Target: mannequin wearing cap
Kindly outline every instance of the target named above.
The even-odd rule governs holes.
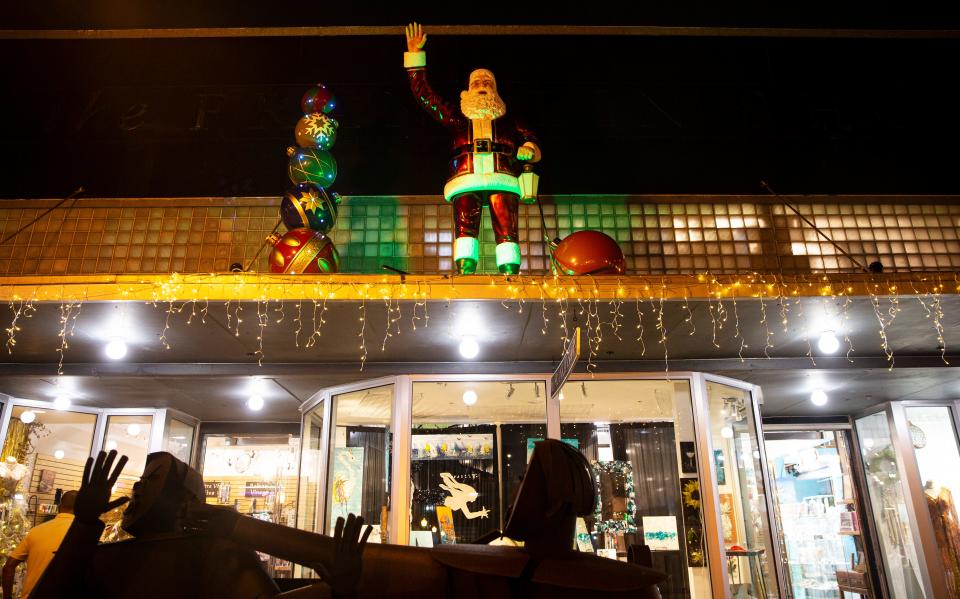
[[[540,160],[540,150],[532,133],[507,115],[506,105],[498,94],[494,74],[486,69],[475,69],[469,76],[468,89],[461,92],[460,107],[456,108],[434,92],[427,81],[425,44],[427,36],[420,25],[413,23],[406,28],[407,51],[403,56],[413,97],[428,114],[448,129],[452,135],[452,153],[448,179],[444,188],[444,197],[453,204],[455,220],[454,260],[461,275],[475,272],[479,258],[479,232],[483,205],[489,205],[496,242],[496,257],[499,270],[505,274],[518,274],[521,260],[518,241],[518,203],[522,194],[518,178],[522,170],[520,162],[536,162]]]
[[[592,470],[584,457],[576,450],[557,440],[537,442],[504,532],[505,537],[526,543],[524,547],[473,544],[437,546],[432,549],[375,543],[365,549],[362,556],[364,577],[358,579],[357,597],[484,599],[490,597],[544,598],[585,597],[659,599],[660,593],[655,585],[665,579],[664,574],[648,568],[577,552],[573,548],[576,518],[593,512],[596,497]],[[323,562],[330,559],[337,542],[329,537],[253,519],[216,506],[198,505],[193,522],[210,534],[221,535],[241,545],[299,563]]]
[[[126,502],[127,497],[109,502],[111,490],[127,459],[121,457],[111,475],[115,451],[108,455],[101,452],[95,464],[89,457],[76,502],[75,519],[57,553],[32,594],[31,599],[62,597],[135,598],[166,597],[332,597],[327,584],[316,585],[281,595],[276,585],[263,569],[255,552],[225,539],[184,533],[182,517],[188,504],[202,502],[204,495],[202,479],[199,473],[169,453],[159,452],[148,455],[143,472],[123,515],[122,527],[136,538],[115,543],[97,544],[104,527],[98,516]]]

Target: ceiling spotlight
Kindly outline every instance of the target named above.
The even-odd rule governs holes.
[[[728,426],[723,426],[720,430],[721,437],[726,439],[730,439],[734,437],[734,432],[731,426],[727,425]]]
[[[816,389],[811,393],[810,400],[813,404],[817,406],[821,406],[825,405],[828,401],[828,395],[824,391],[820,389]]]
[[[262,394],[266,389],[266,380],[260,377],[254,377],[251,382],[251,392],[256,395]]]
[[[31,410],[27,410],[20,415],[20,419],[22,423],[26,424],[30,424],[35,421],[36,417],[36,413]]]
[[[462,357],[469,359],[475,358],[479,352],[479,345],[473,336],[466,336],[462,338],[459,347],[459,351]]]
[[[108,440],[105,444],[105,450],[110,451],[116,450],[118,446],[117,442],[114,440]]]
[[[476,404],[478,397],[475,391],[471,390],[466,390],[462,396],[462,400],[465,405],[470,406]]]
[[[123,339],[118,337],[114,337],[109,340],[105,346],[105,353],[107,357],[113,360],[119,360],[125,357],[128,350],[127,345]]]
[[[54,457],[59,460],[64,458],[65,454],[65,452],[61,449],[59,449],[54,452]]]
[[[264,406],[264,401],[262,397],[258,395],[252,395],[248,400],[246,405],[250,410],[257,411],[261,410]]]
[[[69,395],[63,394],[56,397],[53,403],[55,410],[67,410],[72,405],[72,401]]]
[[[135,437],[139,435],[141,431],[141,427],[139,424],[133,423],[126,427],[126,432],[128,436]]]
[[[563,391],[560,391],[559,395],[558,396],[558,401],[563,401],[565,398]]]
[[[835,353],[840,348],[840,342],[833,331],[824,331],[821,335],[818,342],[818,347],[821,352],[829,354]]]

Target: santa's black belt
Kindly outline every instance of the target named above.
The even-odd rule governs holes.
[[[486,140],[476,140],[475,142],[458,146],[454,151],[455,154],[459,154],[475,152],[485,153],[490,152],[512,154],[511,148],[507,145]]]

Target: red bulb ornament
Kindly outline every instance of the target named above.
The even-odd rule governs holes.
[[[339,255],[334,245],[330,239],[321,233],[307,228],[298,228],[290,231],[281,237],[276,235],[271,235],[268,240],[275,248],[270,252],[269,263],[271,271],[275,273],[294,274],[310,274],[333,273],[339,272]]]
[[[554,271],[566,275],[619,275],[624,273],[626,269],[624,254],[616,241],[609,236],[601,232],[589,230],[583,230],[572,233],[557,244],[552,244],[552,259]]]

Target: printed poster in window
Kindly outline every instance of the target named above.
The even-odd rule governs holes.
[[[441,544],[456,544],[456,539],[453,517],[453,511],[450,507],[439,505],[436,508]]]
[[[333,530],[338,517],[346,518],[350,512],[361,516],[362,502],[364,449],[360,447],[337,447],[334,452],[332,495],[331,507],[329,521],[329,530]]]
[[[541,438],[528,438],[527,441],[527,452],[526,450],[527,462],[529,462],[536,443],[545,439]],[[567,444],[579,451],[579,439],[575,438],[563,438],[562,442]]]
[[[736,512],[734,506],[734,498],[732,494],[719,494],[720,506],[720,518],[724,541],[727,546],[739,543],[740,534],[736,522]]]

